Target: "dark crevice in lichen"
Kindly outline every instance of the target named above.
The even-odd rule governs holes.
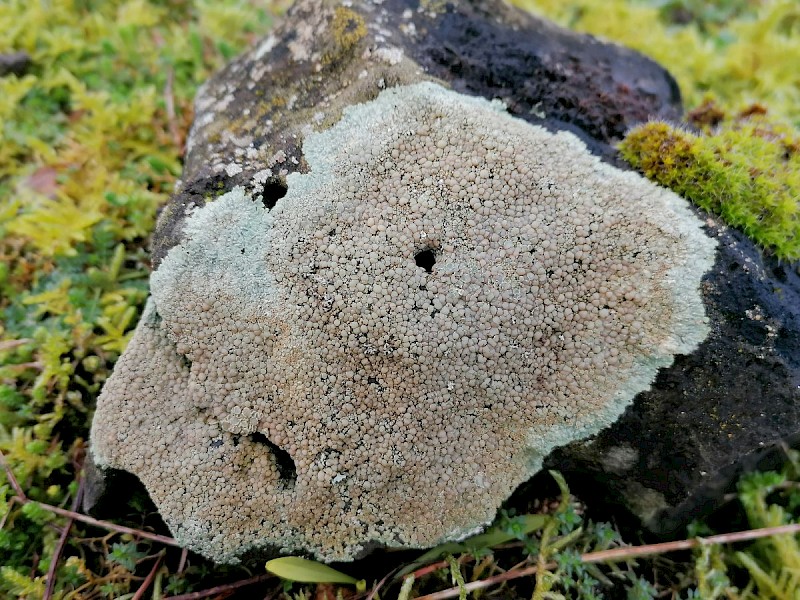
[[[277,470],[282,481],[288,486],[293,486],[297,478],[297,472],[295,464],[289,453],[282,449],[272,442],[263,434],[259,432],[255,432],[249,435],[250,440],[254,443],[263,445],[269,448],[274,457]]]
[[[415,262],[417,266],[423,268],[427,273],[431,273],[436,261],[436,257],[434,251],[430,249],[425,249],[415,254]]]
[[[286,183],[278,179],[269,179],[264,185],[260,193],[262,197],[262,203],[269,211],[276,205],[279,200],[285,196],[288,190]]]

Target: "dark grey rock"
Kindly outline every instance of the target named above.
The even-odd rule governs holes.
[[[21,76],[28,72],[33,63],[30,55],[25,52],[13,52],[15,53],[0,54],[0,76],[12,75]]]
[[[374,99],[383,88],[433,79],[466,94],[502,99],[514,115],[553,130],[568,130],[579,136],[595,153],[618,165],[620,161],[609,143],[621,138],[628,128],[651,117],[678,118],[682,105],[675,80],[658,64],[634,51],[557,27],[496,0],[449,3],[419,3],[391,0],[380,2],[355,2],[347,8],[330,0],[304,0],[296,3],[274,33],[207,82],[197,98],[195,123],[187,147],[182,186],[161,214],[153,241],[153,267],[180,241],[185,211],[240,184],[253,192],[252,177],[259,172],[266,188],[265,202],[274,201],[274,193],[281,195],[287,173],[308,171],[301,150],[304,133],[310,127],[325,127],[338,121],[344,106]]]
[[[741,233],[710,222],[707,230],[719,240],[716,264],[704,279],[704,303],[713,328],[710,335],[691,356],[678,356],[673,366],[660,372],[650,391],[641,393],[617,423],[590,440],[556,450],[546,462],[547,467],[561,470],[579,493],[590,499],[626,508],[656,534],[667,537],[683,536],[685,524],[712,511],[743,470],[774,467],[782,444],[797,444],[800,429],[800,279],[795,266],[764,255]]]

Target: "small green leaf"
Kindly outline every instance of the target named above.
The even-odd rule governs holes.
[[[518,527],[514,535],[505,530],[498,527],[493,527],[483,534],[478,535],[468,539],[463,544],[471,548],[490,548],[517,539],[521,539],[516,534],[520,534],[523,538],[532,532],[543,528],[550,517],[542,514],[528,514],[513,518]]]
[[[296,557],[284,557],[267,561],[266,570],[284,579],[302,583],[337,583],[357,585],[359,580],[319,562]]]
[[[127,570],[131,572],[135,572],[137,562],[145,557],[147,553],[139,551],[135,542],[127,542],[123,543],[116,543],[112,544],[112,550],[108,553],[107,557],[109,561],[119,564]]]
[[[414,575],[409,575],[403,579],[403,583],[399,592],[397,600],[409,600],[410,596],[415,580]]]

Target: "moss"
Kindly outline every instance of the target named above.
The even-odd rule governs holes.
[[[698,134],[663,122],[651,122],[633,129],[619,146],[624,158],[648,177],[686,197],[705,210],[720,215],[728,224],[741,229],[755,241],[782,259],[797,260],[800,256],[800,136],[791,128],[768,119],[762,107],[756,106],[730,117],[716,105],[707,104],[690,114],[694,124],[700,127]]]
[[[249,0],[166,0],[152,3],[145,0],[53,0],[44,4],[12,0],[0,2],[0,53],[26,52],[34,59],[26,76],[0,76],[0,447],[29,498],[67,505],[74,472],[70,465],[81,454],[94,397],[128,341],[147,294],[148,258],[145,249],[159,205],[165,202],[180,171],[182,146],[193,115],[192,102],[197,86],[267,25],[267,16]],[[7,523],[14,523],[13,536],[0,529],[0,563],[10,567],[0,572],[0,597],[15,597],[25,588],[32,598],[47,572],[48,561],[59,532],[22,518],[19,506],[1,514]],[[80,564],[95,591],[108,573],[102,560],[81,557]],[[105,581],[127,593],[133,580],[118,570]],[[53,597],[73,594],[77,585],[59,575]],[[5,477],[0,472],[0,497],[3,493]]]
[[[335,10],[331,25],[334,39],[342,52],[346,52],[353,48],[367,33],[366,25],[362,17],[357,13],[349,9],[339,5]]]
[[[191,103],[198,85],[268,26],[268,12],[288,4],[287,0],[56,0],[47,2],[0,1],[0,52],[27,51],[34,62],[27,75],[0,77],[0,442],[0,446],[29,497],[66,505],[74,471],[62,463],[78,457],[94,397],[127,340],[147,292],[148,256],[145,249],[157,207],[168,197],[180,166],[183,140],[193,116]],[[737,8],[726,13],[709,14],[707,7],[726,3],[690,0],[516,0],[566,24],[635,47],[669,66],[677,75],[690,107],[698,106],[711,90],[728,112],[756,101],[769,101],[771,113],[800,123],[800,94],[795,65],[800,63],[800,6],[792,0],[730,0]],[[37,525],[14,507],[10,513],[3,502],[9,492],[0,472],[0,517],[7,516],[0,538],[0,596],[41,596],[48,558],[59,534],[55,528]],[[74,540],[82,536],[80,529],[68,542],[66,565],[82,579],[77,583],[64,567],[59,569],[54,597],[66,597],[85,584],[83,594],[107,597],[132,593],[147,571],[106,570],[100,554]],[[341,20],[341,48],[358,49],[358,21]],[[191,584],[180,575],[170,575],[169,593],[178,593]],[[678,13],[688,7],[696,22],[682,24]],[[60,224],[59,215],[79,215],[80,219]],[[425,3],[426,10],[442,6],[437,0]],[[340,116],[331,110],[326,126]]]

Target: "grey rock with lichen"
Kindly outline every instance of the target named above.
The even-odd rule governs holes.
[[[585,146],[609,164],[618,161],[607,143],[648,115],[678,116],[678,90],[663,69],[630,51],[555,28],[492,1],[411,7],[387,0],[379,4],[298,3],[283,26],[207,84],[199,96],[182,184],[160,218],[154,241],[153,295],[135,337],[99,400],[91,450],[100,467],[128,469],[142,479],[174,534],[192,548],[227,563],[260,550],[307,551],[326,559],[354,558],[374,545],[420,547],[465,535],[486,523],[506,496],[547,461],[627,506],[654,530],[666,531],[720,490],[702,491],[704,480],[727,481],[740,456],[796,430],[797,350],[785,336],[799,327],[791,302],[800,287],[787,275],[780,301],[768,295],[777,267],[762,263],[750,243],[706,220],[706,231],[720,241],[717,253],[682,200],[590,156]],[[732,386],[760,387],[766,413],[785,407],[780,418],[680,436],[680,428],[721,410],[707,398],[733,397],[725,412],[748,400]],[[755,378],[711,381],[716,359],[765,363]],[[738,323],[749,314],[776,334],[757,341]],[[698,454],[697,471],[683,469],[681,461]],[[505,108],[466,96],[501,98]]]
[[[549,451],[607,427],[676,355],[692,352],[708,333],[699,285],[713,261],[715,246],[683,199],[635,175],[602,163],[571,133],[554,134],[508,115],[502,104],[467,96],[427,82],[390,88],[371,101],[349,107],[335,126],[306,135],[301,148],[310,172],[288,176],[288,192],[270,211],[238,187],[195,211],[185,222],[182,242],[169,251],[151,278],[152,296],[136,334],[101,395],[91,434],[95,463],[132,472],[142,480],[177,540],[219,562],[234,562],[243,553],[264,546],[311,553],[324,560],[352,560],[369,544],[419,548],[464,537],[489,523],[511,491],[539,470]],[[279,452],[291,457],[291,475],[280,472]]]
[[[622,137],[626,129],[651,117],[678,118],[681,108],[678,88],[671,76],[659,65],[631,50],[568,31],[514,9],[499,0],[475,0],[455,3],[427,2],[416,5],[403,0],[345,3],[328,0],[305,0],[294,3],[286,20],[268,36],[204,85],[195,102],[195,119],[187,145],[182,184],[159,218],[153,241],[153,266],[180,240],[185,213],[238,185],[272,203],[283,193],[287,174],[308,171],[301,144],[307,132],[337,123],[345,106],[374,99],[382,89],[428,80],[444,82],[457,92],[503,100],[511,114],[554,131],[567,130],[580,137],[594,152],[613,163],[617,157],[608,144]]]

